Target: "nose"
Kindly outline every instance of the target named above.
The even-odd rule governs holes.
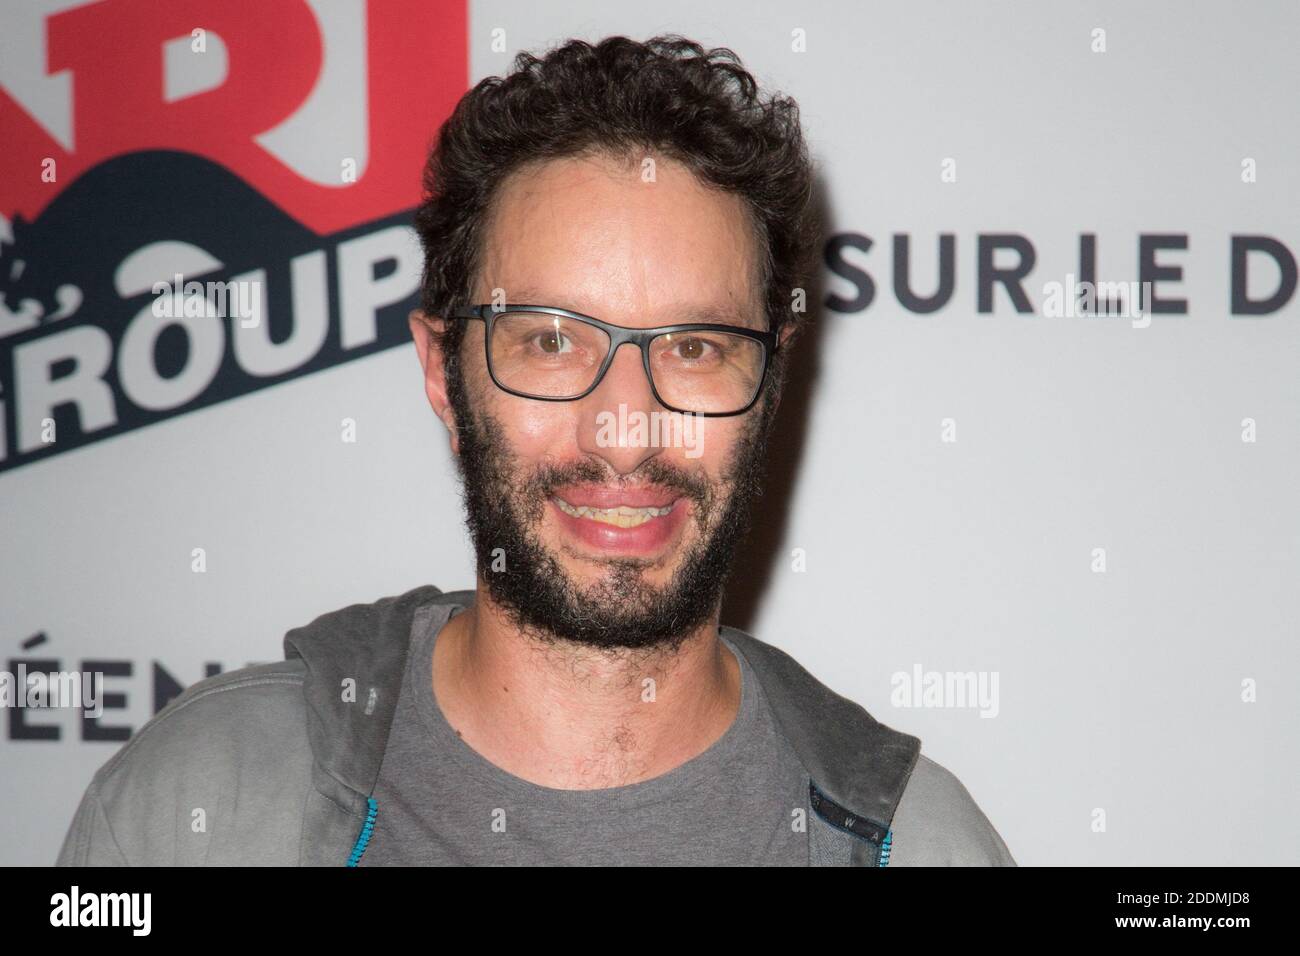
[[[625,343],[616,352],[605,375],[597,387],[583,400],[578,444],[585,453],[602,458],[619,474],[631,474],[644,462],[659,453],[661,449],[650,444],[654,430],[648,427],[651,413],[667,411],[656,400],[644,366],[640,350],[633,343]],[[637,413],[644,413],[646,426],[637,430],[634,423],[641,417]]]

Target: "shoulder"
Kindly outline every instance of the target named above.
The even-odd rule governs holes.
[[[302,729],[304,710],[302,689],[305,673],[302,661],[294,660],[248,666],[205,679],[190,686],[142,726],[96,775],[100,785],[153,761],[176,765],[197,764],[222,755],[232,756],[248,745],[266,744]]]
[[[60,861],[121,863],[130,862],[186,864],[214,858],[213,837],[230,840],[252,830],[248,815],[271,816],[282,801],[302,801],[298,794],[310,779],[312,755],[307,736],[303,685],[304,668],[299,660],[246,667],[194,683],[141,727],[123,747],[94,774],[67,839]],[[263,843],[286,839],[277,834],[266,834]]]
[[[149,800],[163,792],[212,790],[229,779],[244,779],[242,771],[273,770],[308,748],[303,695],[303,661],[281,661],[244,667],[193,683],[148,721],[96,772],[93,786],[106,807]]]
[[[894,815],[891,866],[1016,866],[1015,862],[1004,841],[958,778],[948,770],[922,753],[908,781]]]

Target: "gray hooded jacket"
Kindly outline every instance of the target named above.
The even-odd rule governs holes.
[[[95,775],[80,803],[57,860],[59,865],[355,865],[363,854],[379,809],[373,797],[413,634],[426,627],[437,603],[473,604],[474,591],[443,592],[424,585],[403,594],[330,612],[285,634],[285,661],[239,669],[194,683],[143,726]],[[920,753],[920,741],[878,723],[860,706],[832,692],[784,652],[741,631],[724,627],[723,631],[758,675],[777,724],[808,771],[809,865],[1016,865],[1004,842],[955,776]]]

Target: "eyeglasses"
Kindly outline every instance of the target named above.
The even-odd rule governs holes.
[[[687,323],[644,329],[619,326],[575,312],[550,306],[480,304],[452,310],[448,319],[481,320],[486,324],[485,347],[489,374],[498,388],[520,397],[549,401],[572,401],[586,396],[599,385],[620,345],[631,343],[639,348],[655,400],[670,411],[714,417],[736,415],[748,411],[758,398],[772,357],[779,344],[776,333],[723,324]]]

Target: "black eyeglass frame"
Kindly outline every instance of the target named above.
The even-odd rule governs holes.
[[[490,376],[497,387],[510,394],[527,399],[561,402],[580,400],[598,387],[621,346],[630,343],[638,347],[642,356],[644,369],[653,394],[658,403],[671,411],[705,417],[730,417],[748,412],[760,398],[770,369],[772,357],[779,349],[779,336],[773,331],[762,331],[734,325],[711,323],[684,323],[645,329],[620,326],[580,313],[556,307],[524,304],[495,305],[479,304],[453,309],[447,317],[460,320],[478,319],[485,322],[485,356]],[[490,345],[494,322],[498,316],[513,312],[529,312],[549,314],[584,322],[601,329],[610,338],[610,347],[591,385],[579,395],[563,397],[533,395],[507,387],[497,378],[492,361]],[[658,391],[650,364],[649,343],[661,335],[688,331],[714,331],[741,335],[759,342],[764,348],[763,368],[752,398],[743,408],[729,412],[701,412],[679,408],[666,402]]]

